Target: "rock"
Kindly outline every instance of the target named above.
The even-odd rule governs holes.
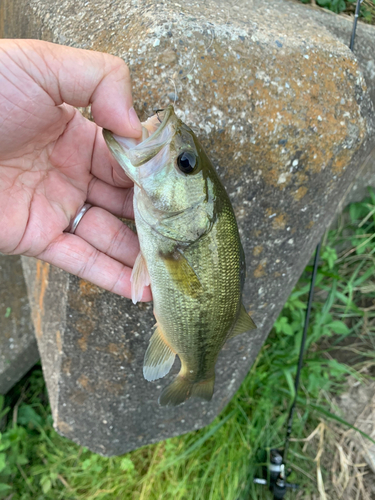
[[[167,48],[164,52],[159,55],[158,60],[161,64],[168,65],[176,64],[178,61],[178,57],[175,51],[168,49]]]
[[[130,301],[110,294],[56,269],[27,258],[23,261],[37,335],[56,428],[61,434],[104,455],[120,454],[138,447],[202,427],[210,422],[227,404],[243,380],[283,305],[362,164],[374,148],[374,116],[372,104],[356,60],[347,47],[305,15],[291,18],[288,3],[275,0],[264,3],[215,1],[155,4],[141,0],[134,2],[109,2],[12,0],[22,6],[30,24],[51,34],[54,42],[108,52],[122,56],[131,68],[137,111],[142,119],[169,103],[171,92],[178,94],[177,114],[196,132],[214,163],[232,201],[239,225],[248,267],[243,303],[258,325],[258,330],[228,341],[218,360],[215,396],[210,404],[193,399],[177,409],[160,408],[157,403],[158,394],[178,370],[156,383],[147,383],[142,376],[142,362],[154,321],[150,304],[133,306]],[[14,22],[6,28],[7,36],[21,36]]]
[[[4,394],[38,361],[39,356],[32,323],[26,286],[22,270],[20,256],[4,256],[0,254],[0,394]]]

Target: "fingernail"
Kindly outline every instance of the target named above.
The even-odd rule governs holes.
[[[129,120],[131,125],[133,129],[141,133],[142,129],[141,123],[134,109],[134,107],[131,107],[129,110]]]

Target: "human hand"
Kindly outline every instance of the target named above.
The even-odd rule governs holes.
[[[139,251],[137,236],[115,216],[133,218],[132,197],[132,183],[111,156],[103,139],[100,127],[104,127],[122,136],[137,138],[141,136],[141,125],[132,107],[131,86],[128,68],[121,59],[107,54],[71,48],[34,40],[4,40],[0,41],[0,252],[7,254],[21,254],[41,259],[115,293],[131,298],[131,268]],[[95,205],[83,217],[74,234],[63,233],[85,202]],[[95,123],[86,120],[74,106],[85,107],[90,104]],[[143,300],[151,300],[150,288],[145,288]]]

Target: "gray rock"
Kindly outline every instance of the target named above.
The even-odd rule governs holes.
[[[0,394],[4,394],[38,361],[39,357],[31,316],[25,281],[22,270],[20,256],[4,256],[0,254]]]
[[[169,93],[178,93],[178,114],[196,132],[214,163],[233,203],[245,251],[248,270],[243,303],[258,325],[258,330],[228,341],[218,360],[215,396],[210,404],[194,399],[175,409],[157,407],[157,398],[161,388],[169,382],[178,369],[161,381],[149,383],[142,378],[142,361],[154,321],[150,304],[133,306],[130,301],[110,294],[58,270],[30,259],[23,261],[37,335],[56,428],[62,434],[104,455],[114,455],[207,425],[225,407],[243,380],[290,292],[359,170],[374,148],[374,116],[372,104],[357,63],[349,49],[301,11],[300,17],[291,17],[288,2],[270,1],[266,3],[215,1],[153,4],[147,1],[125,2],[118,0],[109,2],[15,0],[24,7],[30,24],[51,34],[53,41],[73,46],[111,52],[124,58],[131,68],[137,110],[142,119],[170,102]],[[8,36],[20,36],[15,22],[7,30]]]

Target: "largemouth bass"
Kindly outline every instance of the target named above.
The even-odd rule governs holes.
[[[172,105],[143,122],[143,135],[140,141],[119,137],[104,129],[103,134],[108,147],[125,172],[134,182],[134,214],[141,250],[136,260],[132,274],[132,298],[134,303],[141,299],[144,286],[151,284],[156,322],[155,329],[145,354],[143,371],[145,379],[152,381],[164,377],[170,370],[177,354],[181,362],[181,370],[173,382],[161,392],[159,405],[179,405],[194,395],[211,401],[214,389],[215,365],[220,351],[227,339],[256,327],[242,304],[242,293],[245,276],[245,261],[234,213],[229,198],[210,161],[192,130],[177,117]]]

